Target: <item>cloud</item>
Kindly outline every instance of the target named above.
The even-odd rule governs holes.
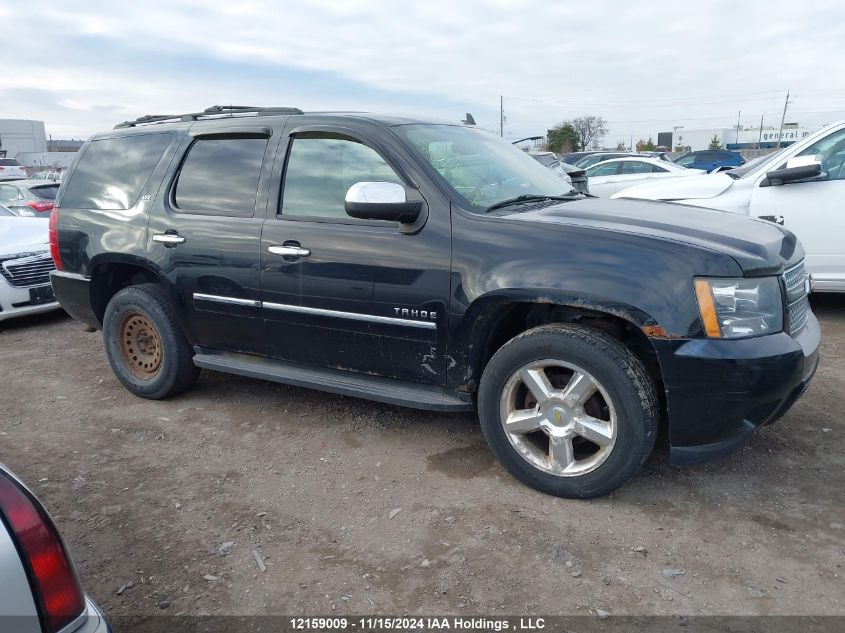
[[[795,117],[826,116],[822,111],[845,107],[845,87],[837,87],[835,68],[824,60],[840,60],[845,49],[841,34],[845,6],[836,1],[822,0],[799,7],[782,0],[747,2],[722,0],[697,5],[666,0],[650,3],[509,1],[413,2],[317,0],[305,3],[244,1],[236,4],[180,0],[117,3],[97,0],[83,3],[50,2],[18,4],[0,9],[4,33],[0,54],[20,61],[0,75],[0,90],[52,90],[56,95],[50,101],[3,106],[7,116],[44,118],[53,133],[85,135],[128,116],[165,111],[189,111],[219,102],[292,104],[315,109],[388,109],[458,118],[469,109],[480,123],[496,126],[499,94],[504,96],[510,134],[540,133],[557,121],[588,112],[608,118],[615,133],[655,132],[681,120],[681,125],[732,125],[740,108],[752,123],[764,112],[775,118],[787,87],[796,95]],[[111,118],[105,104],[120,104]]]

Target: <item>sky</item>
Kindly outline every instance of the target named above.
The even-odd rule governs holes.
[[[688,129],[734,126],[741,110],[741,125],[779,125],[787,89],[791,92],[787,119],[812,128],[845,117],[845,76],[839,69],[845,56],[845,3],[837,0],[807,2],[714,0],[706,2],[593,0],[589,2],[517,0],[390,1],[386,0],[233,1],[181,0],[0,2],[0,118],[43,119],[52,138],[85,138],[116,123],[146,114],[193,112],[215,104],[294,106],[307,110],[356,110],[411,114],[457,121],[472,113],[479,126],[498,132],[500,97],[504,105],[506,138],[542,135],[555,123],[585,114],[599,115],[610,123],[605,145],[645,138],[681,125]]]

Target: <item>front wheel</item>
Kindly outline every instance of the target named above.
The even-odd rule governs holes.
[[[478,397],[479,416],[483,434],[492,452],[513,476],[535,489],[561,497],[588,498],[608,494],[629,479],[641,466],[653,448],[659,419],[659,409],[654,384],[639,359],[617,340],[602,331],[578,325],[554,324],[534,328],[514,338],[497,351],[486,367],[482,377]]]
[[[107,306],[103,322],[103,333],[107,356],[114,373],[123,385],[133,394],[150,399],[161,399],[181,392],[193,385],[201,371],[192,363],[193,351],[181,330],[172,303],[156,284],[143,284],[126,288],[114,295]]]

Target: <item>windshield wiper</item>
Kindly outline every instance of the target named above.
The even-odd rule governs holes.
[[[574,190],[571,193],[559,196],[531,194],[525,194],[500,201],[491,205],[486,208],[486,213],[500,208],[528,202],[551,200],[571,200],[582,195]]]

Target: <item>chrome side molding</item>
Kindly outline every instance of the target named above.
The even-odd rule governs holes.
[[[333,310],[286,304],[282,304],[200,293],[193,293],[193,300],[209,301],[233,305],[239,305],[253,307],[261,307],[272,310],[284,311],[296,313],[347,319],[351,320],[427,329],[437,329],[437,324],[432,321],[423,321]]]

